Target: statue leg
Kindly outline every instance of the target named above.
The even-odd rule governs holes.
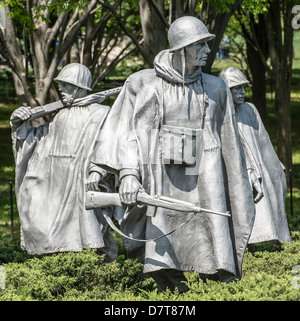
[[[168,287],[171,291],[174,291],[177,287],[180,293],[181,293],[189,290],[188,286],[183,282],[187,282],[187,280],[185,277],[183,272],[178,270],[172,269],[162,269],[160,270],[155,271],[151,272],[148,272],[147,275],[151,276],[155,281],[157,284],[159,292],[165,291]]]

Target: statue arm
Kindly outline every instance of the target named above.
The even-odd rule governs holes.
[[[98,191],[99,189],[99,184],[103,179],[103,178],[107,176],[107,171],[102,168],[96,165],[97,164],[90,163],[88,174],[89,173],[85,186],[87,192],[88,191]]]

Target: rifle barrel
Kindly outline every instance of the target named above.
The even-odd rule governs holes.
[[[68,106],[64,104],[62,100],[60,100],[43,106],[39,106],[31,109],[32,114],[28,120],[29,121],[34,120],[34,119],[46,116],[46,115],[57,111],[60,109],[67,107]],[[85,102],[83,101],[88,101],[88,99],[96,97],[105,97],[118,94],[121,90],[123,86],[96,93],[91,94],[81,98],[76,98],[73,103]]]
[[[163,196],[151,196],[144,192],[139,192],[138,195],[138,201],[147,205],[149,205],[166,208],[169,209],[178,211],[187,212],[201,213],[202,212],[214,214],[224,216],[230,217],[231,215],[228,210],[226,213],[203,208],[193,203],[188,202],[175,199]]]
[[[224,216],[230,217],[232,215],[228,212],[225,213],[202,208],[192,203],[187,202],[174,199],[166,197],[151,196],[145,192],[141,191],[137,195],[137,202],[147,206],[151,206],[160,207],[167,209],[184,212],[190,212],[199,213],[203,212],[208,213]],[[103,208],[113,206],[122,206],[122,204],[118,193],[108,193],[104,192],[88,191],[86,194],[86,201],[85,205],[87,210],[88,209]]]

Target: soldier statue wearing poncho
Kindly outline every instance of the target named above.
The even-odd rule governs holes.
[[[254,157],[261,174],[262,186],[264,197],[255,205],[256,209],[256,216],[249,244],[268,241],[291,242],[285,208],[286,190],[287,188],[284,167],[276,154],[269,136],[265,128],[258,111],[255,106],[251,103],[244,101],[245,92],[244,88],[249,82],[245,77],[241,71],[236,68],[230,67],[220,71],[219,77],[225,80],[231,90],[236,111],[236,116],[240,133],[244,138]]]
[[[192,17],[182,17],[173,22],[168,31],[170,50],[164,50],[157,55],[154,62],[154,69],[146,69],[129,76],[113,106],[98,139],[98,144],[92,157],[93,163],[119,175],[121,181],[119,190],[120,198],[127,207],[121,226],[123,232],[135,238],[152,239],[175,229],[175,232],[153,241],[144,243],[123,239],[128,255],[141,258],[144,264],[144,272],[153,277],[161,290],[178,288],[180,292],[186,290],[184,271],[199,272],[202,276],[228,281],[241,276],[244,252],[250,236],[254,219],[254,206],[252,189],[248,179],[244,152],[239,138],[234,108],[229,89],[223,80],[202,72],[200,67],[205,65],[207,57],[210,51],[207,42],[214,37],[199,19]],[[151,195],[161,195],[199,204],[203,207],[222,212],[231,211],[231,218],[203,213],[185,213],[161,208],[141,207],[136,202],[136,196],[139,189],[143,189]]]
[[[85,210],[85,182],[88,175],[96,171],[101,178],[107,174],[104,170],[90,166],[90,156],[94,146],[96,138],[109,111],[109,107],[97,103],[83,102],[79,105],[74,102],[76,98],[84,98],[91,89],[92,76],[88,68],[83,65],[75,63],[66,66],[62,69],[55,81],[59,83],[63,101],[71,106],[63,109],[53,115],[48,116],[48,121],[35,128],[28,120],[32,115],[30,107],[21,107],[15,110],[11,117],[12,134],[16,168],[16,195],[21,225],[21,246],[30,254],[39,254],[66,251],[79,251],[87,247],[100,249],[100,253],[107,253],[106,260],[113,260],[117,255],[117,249],[107,227],[107,223],[102,217],[101,210],[89,211]]]

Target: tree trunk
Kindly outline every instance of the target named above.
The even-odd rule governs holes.
[[[157,54],[162,50],[167,49],[168,43],[167,36],[167,32],[164,23],[148,0],[140,0],[139,3],[140,12],[144,41],[143,46],[148,54],[152,62]],[[162,14],[163,13],[164,7],[164,0],[152,0],[156,5]],[[153,64],[149,67],[153,67]]]
[[[266,104],[266,69],[259,55],[255,49],[247,43],[247,55],[249,67],[251,75],[252,87],[252,102],[257,108],[262,119],[265,120],[267,115]]]
[[[79,54],[78,43],[76,42],[75,41],[71,47],[70,54],[70,62],[73,63],[80,63],[80,58]]]
[[[186,15],[195,16],[195,12],[197,4],[197,0],[188,0],[186,4],[185,11],[185,13]]]
[[[180,0],[170,0],[169,9],[169,24],[170,24],[176,20],[178,18],[183,16],[184,14],[184,1]]]
[[[271,5],[269,10],[265,15],[266,29],[268,40],[269,53],[273,70],[272,74],[275,88],[275,103],[277,123],[277,131],[278,157],[284,165],[286,169],[286,176],[288,182],[289,178],[288,172],[292,167],[292,149],[291,126],[291,115],[290,100],[291,82],[293,51],[293,30],[291,25],[292,15],[292,9],[294,5],[294,1],[288,0],[274,0]]]
[[[19,104],[25,106],[27,105],[27,101],[23,86],[19,78],[14,71],[13,73],[12,71],[12,76],[14,85],[18,99]]]
[[[258,22],[256,22],[254,16],[250,14],[249,17],[249,21],[244,19],[238,18],[241,28],[243,35],[246,41],[247,62],[249,78],[252,84],[252,102],[257,108],[259,112],[262,119],[266,119],[267,115],[266,102],[266,77],[267,69],[264,61],[267,61],[268,55],[268,45],[267,41],[266,28],[263,14],[258,15]],[[247,27],[250,26],[250,29]]]
[[[207,25],[208,28],[211,33],[216,35],[216,37],[208,43],[208,44],[210,48],[211,52],[208,56],[207,62],[205,66],[203,67],[203,71],[207,73],[210,73],[211,68],[215,59],[217,53],[219,49],[219,46],[222,40],[231,15],[231,13],[227,13],[223,14],[217,14],[214,19],[211,23]]]
[[[30,46],[31,55],[35,66],[34,70],[35,76],[35,82],[36,90],[35,88],[36,98],[41,106],[45,104],[45,98],[43,94],[44,90],[44,79],[46,78],[48,67],[47,55],[45,54],[43,46],[45,37],[45,29],[44,22],[39,21],[35,24],[40,26],[33,30],[33,35],[31,39]]]
[[[243,0],[239,0],[233,5],[228,5],[230,11],[222,13],[217,13],[217,9],[215,6],[207,4],[207,1],[203,1],[201,11],[200,18],[205,25],[206,25],[208,29],[211,33],[216,35],[216,37],[208,43],[210,48],[211,52],[208,57],[206,65],[202,68],[205,73],[210,73],[211,68],[215,59],[216,53],[218,52],[220,43],[221,43],[224,33],[229,22],[230,18],[236,9],[242,4]]]
[[[275,102],[276,112],[277,134],[277,153],[279,158],[284,165],[286,169],[286,175],[288,181],[289,179],[289,171],[292,167],[292,140],[291,135],[290,98],[290,86],[287,82],[286,74],[286,70],[279,70],[282,68],[278,68],[278,73],[275,79]]]
[[[9,14],[11,9],[7,5],[5,9],[6,13],[6,22],[5,29],[0,30],[0,37],[8,53],[8,63],[11,68],[15,74],[14,83],[16,87],[16,92],[20,93],[20,104],[22,104],[25,98],[30,106],[36,106],[36,102],[32,96],[30,92],[28,83],[26,77],[26,70],[23,61],[23,57],[20,45],[16,33],[13,20]]]
[[[81,16],[77,19],[77,8],[75,11],[72,18],[74,18],[74,23],[70,24],[70,28],[68,28],[68,32],[65,32],[66,28],[66,24],[63,23],[61,27],[59,43],[55,48],[51,61],[49,64],[46,77],[43,80],[44,84],[43,97],[45,101],[51,89],[53,80],[57,71],[57,67],[59,63],[68,49],[72,46],[75,41],[77,41],[79,32],[81,27],[89,17],[91,12],[95,7],[97,3],[97,0],[90,0],[85,10],[83,11]]]
[[[75,2],[73,9],[61,12],[57,9],[49,14],[48,5],[53,5],[53,1],[38,0],[32,1],[28,0],[19,3],[13,7],[15,13],[14,17],[8,15],[10,8],[9,4],[5,8],[6,12],[5,27],[2,20],[0,31],[1,53],[8,53],[7,59],[10,67],[16,75],[14,83],[22,104],[26,99],[26,105],[34,107],[38,105],[57,100],[58,94],[53,83],[53,79],[57,74],[57,67],[64,56],[70,61],[78,61],[77,43],[79,34],[83,32],[83,27],[87,22],[90,27],[89,31],[90,46],[79,48],[81,61],[90,68],[94,79],[100,79],[99,74],[105,76],[111,67],[128,55],[132,50],[127,40],[127,36],[141,52],[146,61],[151,62],[140,43],[140,25],[135,25],[131,28],[126,28],[126,19],[133,11],[134,15],[137,10],[137,4],[134,8],[124,9],[125,0],[117,0],[112,6],[106,1],[94,0],[88,1],[85,10],[79,10]],[[111,59],[112,46],[119,42],[123,44],[126,39],[126,45],[122,50],[122,55],[118,55],[115,59]],[[20,26],[18,14],[18,6],[30,13],[27,18],[32,20],[28,23],[22,22],[24,29]],[[28,82],[27,71],[27,62],[24,63],[24,54],[34,70],[34,80],[32,84]],[[118,29],[114,36],[111,30],[107,31],[107,25],[112,15],[116,16],[117,24],[114,28]],[[44,21],[36,14],[36,7],[43,5],[41,13],[44,17],[49,18]],[[116,9],[120,9],[122,14],[118,14]],[[101,15],[100,22],[97,15]],[[30,25],[34,25],[31,31]],[[70,2],[66,2],[67,7]]]

